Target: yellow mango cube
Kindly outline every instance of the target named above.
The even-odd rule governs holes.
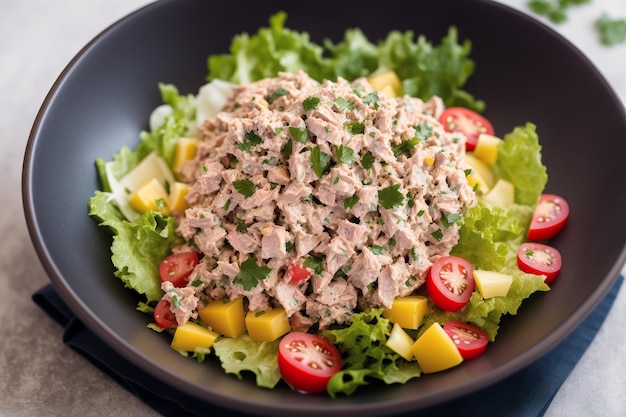
[[[178,350],[192,352],[197,348],[210,348],[219,335],[219,334],[195,323],[189,321],[184,324],[176,328],[171,344],[171,347]]]
[[[442,371],[454,367],[464,361],[455,344],[439,323],[435,322],[416,340],[412,347],[412,351],[420,367],[424,373],[430,373]]]
[[[188,193],[190,188],[188,184],[180,182],[176,182],[170,187],[169,202],[169,208],[171,212],[176,212],[181,213],[189,207],[189,204],[185,198]]]
[[[136,210],[142,213],[144,213],[150,210],[159,211],[165,215],[169,215],[170,211],[168,205],[169,196],[162,184],[157,179],[153,178],[143,185],[139,187],[129,195],[129,204]]]
[[[388,95],[390,93],[388,89],[386,90],[387,87],[390,87],[394,94],[393,97],[402,94],[402,83],[400,79],[397,74],[393,71],[389,70],[390,71],[383,71],[373,74],[368,77],[368,80],[373,89],[379,91],[384,92]]]
[[[244,333],[246,329],[245,322],[245,315],[242,297],[225,302],[221,300],[217,300],[210,303],[198,310],[199,318],[215,331],[223,335],[234,338]]]
[[[383,316],[392,322],[399,325],[405,329],[418,329],[423,322],[423,318],[428,312],[428,301],[427,297],[419,295],[410,295],[412,296],[397,297],[392,304],[391,308],[385,309],[383,312]]]
[[[401,326],[396,323],[393,327],[390,335],[386,343],[387,346],[408,361],[413,360],[414,354],[413,356],[412,347],[414,340],[404,330]]]
[[[172,164],[172,169],[174,173],[179,173],[182,165],[184,162],[192,159],[195,157],[198,145],[200,141],[196,138],[184,137],[179,139],[176,145],[175,151],[175,155],[174,160]]]
[[[284,309],[279,307],[270,310],[255,312],[249,311],[245,318],[245,322],[248,334],[253,340],[265,342],[270,342],[275,340],[291,330],[288,317]]]
[[[492,173],[489,167],[481,160],[470,154],[466,154],[464,159],[467,165],[471,168],[472,172],[468,176],[468,183],[473,186],[473,184],[469,182],[472,181],[479,184],[479,188],[482,193],[486,193],[490,190],[493,185],[495,181]]]
[[[502,179],[499,179],[494,186],[490,189],[488,193],[484,194],[482,197],[483,200],[500,207],[507,207],[514,203],[515,199],[515,189],[514,185],[510,182]]]
[[[493,135],[483,133],[479,135],[474,151],[474,156],[489,165],[493,165],[496,163],[498,156],[498,146],[503,140]]]
[[[480,270],[474,270],[473,275],[476,286],[483,298],[502,297],[506,296],[512,284],[513,279],[512,275],[500,273],[492,271]]]

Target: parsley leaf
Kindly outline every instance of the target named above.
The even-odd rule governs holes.
[[[354,135],[359,134],[363,134],[365,130],[365,127],[364,123],[357,121],[352,121],[346,126],[348,131],[352,134]]]
[[[347,111],[345,110],[350,110],[350,111],[354,109],[354,103],[353,103],[349,101],[345,98],[341,96],[340,96],[334,101],[337,105],[340,112]]]
[[[251,132],[247,132],[244,136],[244,142],[242,143],[237,143],[237,148],[243,151],[247,152],[252,148],[250,147],[256,146],[262,143],[262,138],[254,132],[250,131]]]
[[[355,194],[350,197],[346,198],[344,201],[344,209],[349,209],[351,208],[358,203],[359,199],[358,195]]]
[[[441,221],[445,228],[449,227],[453,224],[461,220],[462,218],[461,214],[455,213],[442,213]]]
[[[342,144],[336,149],[337,159],[339,163],[352,164],[356,159],[356,153],[349,147]]]
[[[318,178],[321,178],[326,171],[330,167],[331,157],[319,149],[318,145],[311,148],[310,160],[312,165],[313,172],[314,171]]]
[[[302,265],[307,268],[313,270],[315,274],[319,275],[323,273],[322,263],[321,259],[317,258],[313,256],[309,256],[303,261]]]
[[[436,238],[439,242],[443,237],[443,232],[439,229],[432,232],[432,236]]]
[[[379,204],[386,209],[392,209],[401,206],[404,200],[404,196],[399,190],[401,184],[395,184],[385,188],[378,191],[378,196]]]
[[[271,95],[267,97],[267,100],[269,104],[273,103],[275,100],[281,97],[289,94],[287,90],[283,88],[278,88],[278,89],[274,91]]]
[[[424,122],[420,122],[417,126],[414,126],[415,132],[415,136],[420,140],[425,140],[432,136],[433,128],[433,127],[429,125]]]
[[[256,257],[251,257],[242,263],[240,267],[240,271],[234,278],[233,282],[237,284],[241,284],[246,291],[249,291],[258,285],[258,283],[268,278],[272,270],[265,266],[260,266],[256,263],[258,262]]]
[[[400,144],[392,147],[392,150],[396,158],[403,154],[411,158],[412,152],[420,141],[420,140],[416,135],[410,139],[402,141]]]
[[[293,142],[290,140],[288,140],[286,144],[282,147],[280,151],[281,155],[287,157],[285,158],[289,158],[291,156],[293,147]]]
[[[608,15],[604,14],[596,21],[596,27],[600,33],[600,38],[602,43],[609,46],[624,42],[626,41],[626,20],[622,19],[611,19]]]
[[[309,138],[309,132],[307,128],[305,127],[300,128],[294,127],[289,127],[289,131],[294,140],[295,140],[301,143],[307,143],[307,142]]]
[[[364,103],[372,106],[376,109],[380,108],[379,107],[378,103],[379,97],[377,92],[370,92],[367,96],[362,99]]]
[[[360,160],[361,164],[362,167],[367,170],[372,169],[375,159],[373,155],[370,151],[369,151],[362,155],[362,156]]]
[[[318,107],[320,103],[321,99],[318,97],[315,97],[311,96],[304,99],[302,104],[305,111],[312,110],[316,110]]]
[[[237,192],[241,194],[246,198],[250,197],[255,191],[256,186],[255,185],[252,181],[248,180],[238,180],[233,182],[233,185]]]
[[[375,255],[382,255],[386,254],[387,250],[386,248],[382,246],[375,245],[371,247],[371,252]]]

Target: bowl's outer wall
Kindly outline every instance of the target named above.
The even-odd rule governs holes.
[[[366,1],[271,2],[178,0],[155,3],[113,25],[79,53],[58,80],[44,104],[33,129],[26,154],[24,174],[25,213],[36,249],[53,283],[79,317],[107,343],[152,374],[199,397],[250,412],[277,415],[314,415],[322,411],[352,415],[371,415],[422,407],[467,393],[497,381],[541,356],[576,327],[608,290],[624,260],[624,241],[626,234],[626,174],[626,125],[623,107],[595,68],[571,45],[546,27],[502,5],[481,1],[386,1],[382,9],[380,2]],[[460,39],[471,39],[476,71],[466,88],[487,103],[486,115],[501,135],[530,120],[537,125],[549,176],[548,191],[563,195],[571,205],[571,218],[554,244],[564,255],[564,268],[550,293],[533,295],[514,319],[505,318],[498,339],[483,356],[454,369],[397,386],[332,400],[325,397],[299,395],[284,387],[274,390],[258,389],[222,372],[217,363],[199,365],[171,351],[166,337],[145,329],[150,317],[134,310],[137,300],[114,276],[110,260],[111,235],[87,216],[87,202],[99,186],[94,165],[95,158],[110,159],[123,145],[135,146],[153,108],[160,104],[158,82],[174,83],[182,93],[194,93],[205,81],[208,54],[227,52],[233,34],[257,31],[278,10],[288,11],[287,27],[310,32],[313,40],[340,39],[346,27],[359,27],[374,41],[394,29],[415,31],[437,44],[452,24],[458,28]]]

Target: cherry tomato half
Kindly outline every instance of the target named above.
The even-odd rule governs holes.
[[[170,309],[171,303],[165,300],[160,300],[156,306],[154,312],[154,318],[155,322],[159,327],[163,329],[167,329],[177,327],[177,323],[175,315]]]
[[[453,312],[459,310],[468,302],[475,287],[475,283],[473,277],[473,267],[468,261],[462,258],[454,256],[446,256],[437,259],[430,269],[426,279],[426,288],[429,296],[436,305],[445,310]]]
[[[199,262],[198,254],[193,251],[187,251],[170,255],[161,262],[159,270],[160,276],[162,282],[169,281],[176,287],[181,287],[185,286],[190,275]]]
[[[278,353],[278,363],[281,374],[284,380],[295,389],[306,392],[325,392],[329,379],[341,369],[342,363],[340,352],[331,342],[320,336],[302,332],[293,332],[287,334],[280,342]]]
[[[443,111],[439,119],[445,130],[449,132],[459,132],[464,134],[466,138],[466,150],[470,152],[474,150],[480,134],[485,133],[485,134],[494,135],[494,129],[491,123],[483,116],[469,109],[462,107],[450,107]]]
[[[518,265],[521,270],[527,273],[546,276],[544,283],[550,284],[559,273],[562,265],[562,259],[560,254],[557,249],[547,245],[538,243],[524,243],[518,248],[517,259]]]
[[[544,241],[550,239],[560,232],[567,220],[569,215],[569,206],[566,200],[557,195],[551,194],[543,194],[540,198],[534,212],[527,236],[529,241]]]
[[[313,275],[311,270],[302,265],[302,263],[296,261],[288,266],[287,270],[285,274],[285,280],[290,283],[294,285],[299,285],[303,283]]]
[[[476,357],[483,353],[487,347],[489,340],[489,336],[483,330],[476,326],[458,321],[453,320],[445,323],[443,327],[444,331],[451,337],[464,360],[468,360]]]

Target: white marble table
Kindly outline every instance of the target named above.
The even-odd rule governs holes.
[[[111,415],[124,416],[155,415],[155,412],[62,344],[59,327],[31,302],[30,295],[49,281],[31,245],[22,213],[21,196],[21,171],[23,154],[32,122],[47,92],[63,68],[84,45],[102,30],[119,18],[145,4],[147,0],[4,0],[0,9],[0,166],[3,177],[0,183],[0,236],[0,365],[0,416],[91,416]],[[561,389],[547,412],[547,416],[621,416],[626,402],[626,333],[623,329],[626,315],[626,288],[622,288],[614,307],[594,341]],[[626,44],[609,48],[601,46],[593,27],[594,19],[605,11],[616,17],[626,17],[626,3],[622,0],[591,0],[591,4],[572,9],[567,23],[556,26],[542,19],[577,45],[599,68],[622,99],[626,103]],[[527,13],[526,0],[503,0],[508,4]]]

